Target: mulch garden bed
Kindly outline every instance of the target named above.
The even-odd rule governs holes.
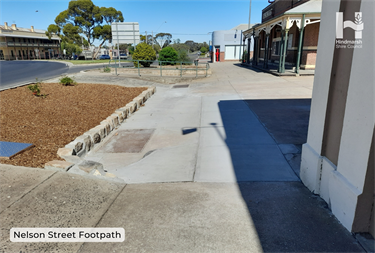
[[[56,83],[42,84],[41,94],[47,94],[46,98],[34,96],[26,86],[0,92],[0,141],[31,143],[36,146],[16,156],[9,160],[0,160],[0,163],[10,164],[20,166],[35,167],[42,168],[46,162],[54,160],[62,160],[56,154],[58,149],[63,147],[85,132],[98,125],[109,116],[117,109],[123,107],[141,93],[148,88],[134,88],[117,86],[113,85],[80,83],[75,86],[66,86]]]

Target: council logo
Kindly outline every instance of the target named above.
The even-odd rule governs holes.
[[[336,48],[362,48],[362,32],[364,28],[364,23],[362,20],[362,12],[354,12],[354,21],[350,20],[343,21],[343,13],[341,12],[336,12]],[[355,32],[355,39],[353,40],[344,39],[343,32],[345,28],[350,28],[354,30]]]

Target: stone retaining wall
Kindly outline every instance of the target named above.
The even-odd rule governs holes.
[[[206,69],[200,68],[199,67],[197,72],[195,68],[192,68],[188,70],[172,69],[170,69],[174,67],[173,66],[171,67],[166,67],[169,69],[162,69],[162,74],[160,73],[160,69],[158,68],[141,68],[139,69],[140,75],[148,75],[161,76],[159,75],[166,76],[181,76],[182,74],[182,77],[187,76],[206,76]],[[138,75],[138,69],[136,68],[117,68],[117,73],[132,74]],[[211,75],[211,68],[207,69],[207,75]],[[111,73],[115,73],[115,69],[111,67]]]

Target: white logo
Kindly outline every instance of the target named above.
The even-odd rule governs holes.
[[[348,20],[344,22],[343,19],[343,13],[341,12],[336,12],[336,38],[339,39],[343,39],[343,29],[348,27],[354,30],[355,32],[355,39],[362,39],[362,31],[364,28],[364,24],[362,21],[362,12],[355,12],[355,22]]]

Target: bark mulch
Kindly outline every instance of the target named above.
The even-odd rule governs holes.
[[[42,84],[41,94],[47,94],[46,98],[38,97],[34,96],[26,86],[0,92],[0,141],[32,143],[36,146],[16,156],[9,160],[0,160],[0,163],[10,164],[20,166],[35,167],[42,168],[46,162],[53,160],[62,160],[56,154],[58,149],[63,147],[88,130],[100,124],[100,122],[112,114],[115,110],[124,106],[147,88],[138,88],[122,87],[113,85],[81,83],[75,86],[65,86],[56,83]]]

